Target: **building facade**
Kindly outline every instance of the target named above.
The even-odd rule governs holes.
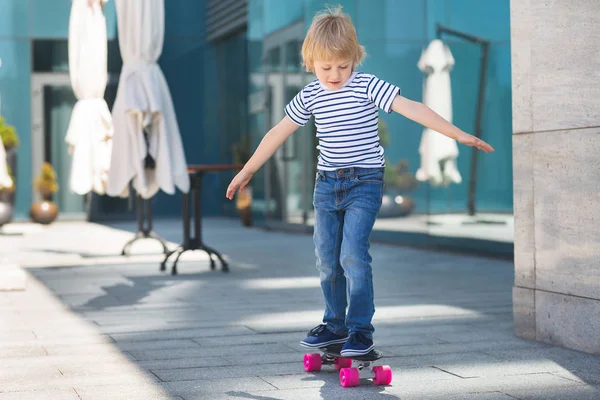
[[[445,1],[343,0],[338,2],[354,21],[361,42],[368,55],[359,68],[400,86],[404,96],[422,102],[426,75],[417,65],[428,45],[439,36],[448,47],[455,62],[451,70],[453,122],[467,132],[474,133],[479,119],[481,137],[496,148],[495,154],[475,154],[471,149],[460,145],[456,163],[463,181],[442,186],[414,180],[421,161],[419,149],[423,127],[401,116],[379,114],[385,125],[381,132],[387,163],[385,200],[373,236],[377,240],[512,254],[513,245],[512,132],[509,1],[449,0]],[[250,136],[252,151],[268,129],[282,117],[285,104],[313,77],[301,68],[300,50],[305,33],[315,13],[323,9],[327,2],[314,0],[239,0],[227,3],[231,10],[222,10],[214,1],[165,1],[165,39],[160,64],[171,90],[188,164],[233,162],[232,146]],[[86,198],[68,193],[68,176],[71,163],[64,137],[74,99],[68,77],[67,41],[70,2],[6,0],[0,19],[0,77],[1,113],[19,132],[17,180],[17,218],[26,219],[34,195],[31,183],[41,162],[50,160],[57,171],[60,189],[56,197],[63,218],[88,218],[94,220],[136,218],[130,200],[93,195]],[[274,158],[257,174],[252,183],[252,208],[256,223],[277,229],[312,230],[312,197],[317,152],[314,124],[310,123],[291,137]],[[235,205],[223,197],[232,173],[209,174],[204,181],[203,212],[208,215],[236,216]],[[109,83],[105,96],[110,107],[115,95],[121,66],[114,0],[105,5],[109,42]],[[181,195],[169,196],[160,192],[153,200],[154,216],[179,216]],[[489,42],[484,80],[479,80],[485,55],[481,45],[452,34],[451,30]],[[449,30],[438,34],[438,24]]]

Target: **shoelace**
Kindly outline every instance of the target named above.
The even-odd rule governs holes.
[[[317,326],[308,332],[308,336],[317,336],[323,332],[326,328],[326,325],[322,324]]]

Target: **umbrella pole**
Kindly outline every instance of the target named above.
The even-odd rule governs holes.
[[[481,139],[481,130],[484,100],[485,96],[486,80],[486,76],[489,53],[489,41],[485,39],[469,34],[462,32],[437,24],[436,29],[436,35],[439,40],[443,34],[452,35],[479,45],[481,46],[481,64],[479,78],[478,98],[476,108],[476,113],[474,131],[474,136]],[[476,214],[476,208],[475,201],[476,193],[478,149],[473,146],[470,167],[470,175],[468,191],[467,209],[468,215],[472,217]]]
[[[141,239],[154,239],[160,242],[163,248],[163,254],[168,254],[169,252],[166,241],[155,233],[153,232],[152,227],[151,199],[145,199],[138,195],[136,196],[137,204],[137,213],[138,231],[135,236],[131,240],[127,242],[122,250],[121,255],[130,255],[127,253],[134,242]]]

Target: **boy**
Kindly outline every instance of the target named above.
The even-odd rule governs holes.
[[[373,287],[369,238],[382,201],[383,191],[384,152],[378,137],[378,107],[388,113],[395,112],[468,146],[474,146],[486,152],[495,151],[490,145],[462,131],[421,103],[401,97],[399,88],[370,74],[354,71],[364,57],[364,50],[358,41],[355,29],[349,17],[341,12],[341,8],[316,15],[307,33],[302,49],[302,58],[307,71],[316,73],[317,79],[304,87],[285,108],[286,116],[266,134],[252,157],[233,179],[226,192],[226,197],[232,199],[236,191],[244,188],[255,173],[299,126],[304,126],[314,114],[317,131],[319,155],[314,195],[315,222],[314,227],[315,252],[325,303],[323,323],[312,329],[300,343],[305,347],[318,348],[338,343],[344,345],[340,354],[348,357],[367,354],[374,348],[372,318],[374,314]]]

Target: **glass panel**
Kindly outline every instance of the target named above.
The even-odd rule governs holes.
[[[285,68],[287,72],[300,72],[302,68],[301,61],[301,54],[302,42],[297,40],[293,40],[286,43],[285,48],[285,55],[286,53],[285,62]]]
[[[68,40],[33,40],[33,66],[34,72],[68,72],[69,68],[68,59]]]
[[[68,40],[37,39],[33,41],[33,72],[69,72],[68,53]],[[108,54],[107,67],[109,73],[120,73],[122,66],[122,61],[117,40],[109,40],[107,47]]]
[[[283,145],[269,162],[269,184],[268,203],[274,205],[270,215],[273,219],[296,224],[306,224],[310,216],[312,208],[312,202],[309,198],[313,191],[314,179],[312,179],[316,157],[311,158],[313,145],[311,138],[314,133],[311,121],[307,126],[299,128]],[[300,65],[300,58],[301,40],[296,38],[271,49],[267,52],[266,60],[268,89],[267,108],[270,125],[267,129],[276,124],[284,117],[284,108],[310,80]],[[274,65],[275,60],[284,64],[282,68]]]
[[[266,68],[268,72],[281,72],[281,51],[280,46],[272,49],[267,53],[266,60]]]
[[[286,141],[282,147],[282,158],[285,165],[285,175],[284,179],[286,188],[286,206],[287,214],[286,216],[288,221],[298,223],[303,221],[301,219],[304,205],[302,195],[305,178],[303,164],[303,150],[301,140],[305,134],[304,129],[299,129]],[[294,98],[293,97],[303,88],[294,85],[286,85],[283,99],[285,105]]]
[[[73,107],[76,102],[72,89],[68,87],[46,86],[44,90],[45,120],[45,161],[50,162],[56,172],[59,189],[54,195],[54,200],[58,207],[61,214],[74,213],[83,213],[85,209],[85,197],[75,194],[70,191],[69,182],[72,158],[68,151],[68,147],[64,139],[69,123]],[[36,176],[39,172],[40,171],[36,171]]]

